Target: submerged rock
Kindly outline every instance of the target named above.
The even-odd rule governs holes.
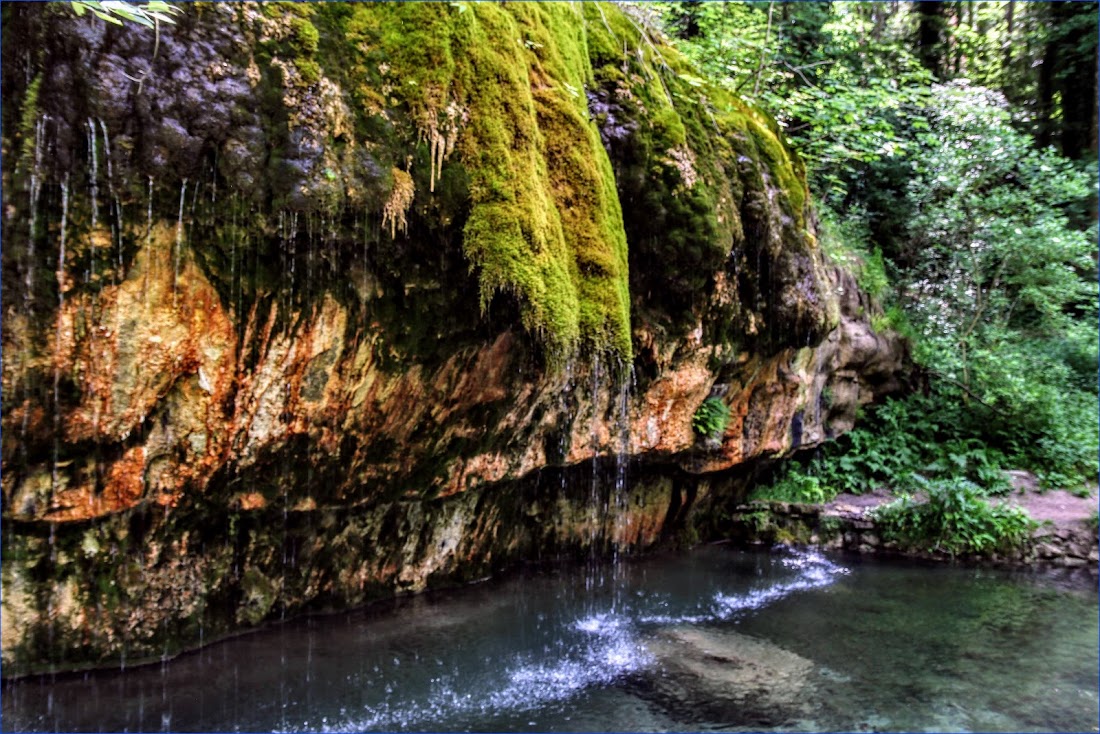
[[[680,711],[695,712],[701,720],[724,721],[739,724],[753,723],[774,726],[807,715],[807,691],[814,668],[812,662],[767,641],[723,629],[692,627],[677,627],[658,632],[645,646],[655,661],[644,681],[650,695],[667,706]]]

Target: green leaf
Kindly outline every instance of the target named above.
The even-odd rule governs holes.
[[[93,13],[102,20],[118,25],[123,25],[123,21],[107,13],[97,10],[93,9]]]

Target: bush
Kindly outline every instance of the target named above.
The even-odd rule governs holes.
[[[859,288],[878,300],[887,295],[891,285],[882,251],[879,247],[872,244],[873,238],[867,222],[867,215],[859,210],[851,211],[842,216],[831,209],[827,204],[821,203],[818,208],[819,220],[819,232],[822,248],[831,261],[855,274]]]
[[[720,399],[716,397],[710,397],[703,401],[692,417],[692,429],[700,438],[716,438],[720,437],[728,425],[730,414],[728,406]]]
[[[948,553],[953,556],[961,554],[986,555],[996,551],[1009,552],[1020,549],[1038,525],[1022,508],[1001,503],[993,505],[984,499],[977,485],[964,479],[955,478],[944,482],[924,483],[928,499],[922,503],[907,494],[875,510],[874,515],[886,540],[891,540],[907,547]]]
[[[781,477],[771,484],[759,486],[750,493],[749,500],[776,501],[818,504],[828,502],[836,496],[837,492],[823,484],[817,476],[804,473],[796,469],[788,469]]]

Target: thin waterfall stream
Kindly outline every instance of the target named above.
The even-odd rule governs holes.
[[[962,33],[964,4],[802,4],[727,6],[717,16],[697,3],[11,3],[4,8],[2,478],[0,490],[0,716],[7,731],[782,731],[801,730],[1100,731],[1100,620],[1092,498],[1096,347],[1087,274],[1096,260],[1078,162],[1060,160],[1079,111],[1061,89],[1086,63],[1048,75],[1089,45],[1069,4],[975,7],[966,25],[988,40],[1028,41],[1003,68],[962,48],[951,76],[932,70],[908,32],[941,9]],[[839,103],[878,98],[888,115],[843,128],[835,111],[797,125],[817,88]],[[749,96],[741,78],[735,37],[765,37]],[[865,27],[869,7],[881,43],[852,56]],[[1035,139],[1007,124],[1032,109]],[[1073,41],[1053,55],[1059,18]],[[852,59],[891,53],[857,74]],[[843,152],[806,135],[840,135]]]
[[[620,562],[616,588],[591,588],[586,567],[554,566],[460,589],[395,600],[349,613],[295,620],[148,667],[6,682],[1,709],[8,727],[27,730],[240,731],[682,730],[686,729],[967,730],[1089,729],[1096,724],[1097,592],[1073,577],[868,561],[803,551],[747,552],[711,545],[688,552]],[[729,660],[752,655],[752,665],[734,668]]]

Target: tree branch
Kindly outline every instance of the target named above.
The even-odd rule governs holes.
[[[1006,413],[986,402],[972,391],[969,387],[960,382],[937,371],[930,369],[926,369],[927,373],[947,382],[951,383],[965,391],[971,397],[985,407],[1002,417],[1008,418]]]

